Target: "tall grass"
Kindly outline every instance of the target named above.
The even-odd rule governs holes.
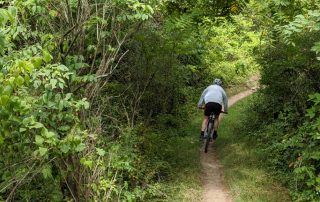
[[[229,115],[225,116],[221,124],[219,131],[219,137],[216,143],[217,150],[222,164],[223,164],[226,183],[230,188],[235,202],[248,202],[252,201],[263,202],[283,202],[290,201],[288,191],[282,186],[278,179],[275,179],[273,173],[267,169],[265,158],[259,150],[259,149],[256,145],[254,140],[250,140],[246,135],[246,131],[242,121],[248,116],[250,116],[250,110],[246,107],[248,102],[250,102],[250,97],[240,101],[229,110]]]
[[[162,152],[166,153],[166,160],[170,165],[171,169],[169,175],[166,179],[159,184],[160,188],[163,192],[163,197],[156,199],[151,201],[172,202],[189,202],[198,201],[201,197],[202,193],[201,180],[201,168],[199,150],[199,129],[201,120],[199,119],[202,117],[199,117],[195,119],[190,119],[190,122],[186,123],[183,129],[176,130],[174,135],[167,136],[166,145],[162,145]],[[158,152],[161,152],[160,148]]]

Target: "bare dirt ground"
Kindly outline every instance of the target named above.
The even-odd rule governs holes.
[[[223,180],[224,179],[223,168],[218,158],[217,152],[216,152],[214,147],[210,147],[207,154],[201,152],[201,162],[203,169],[204,174],[203,175],[204,193],[202,199],[203,202],[233,202],[230,192],[225,184]],[[248,84],[251,86],[249,90],[240,93],[229,98],[229,107],[241,99],[253,93],[257,89],[256,85]],[[255,78],[251,78],[249,82],[252,82],[256,84],[257,77],[253,77]]]

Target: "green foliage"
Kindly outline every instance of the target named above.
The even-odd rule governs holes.
[[[296,135],[289,140],[292,146],[298,147],[299,153],[296,154],[296,158],[293,163],[294,167],[294,171],[296,182],[296,187],[297,191],[302,191],[295,195],[297,201],[317,201],[319,198],[320,183],[318,174],[320,170],[319,164],[320,162],[319,138],[320,124],[320,109],[319,105],[320,101],[320,94],[317,93],[310,96],[310,100],[313,104],[311,108],[307,110],[306,119],[303,125],[299,129]],[[294,144],[293,140],[299,142],[299,144]]]
[[[191,0],[171,0],[166,2],[166,6],[168,7],[168,11],[171,13],[187,13],[191,11],[196,10],[201,12],[201,16],[213,17],[220,16],[227,17],[233,14],[239,14],[243,9],[248,1],[246,0],[235,0],[227,1],[219,0],[215,1],[207,0],[199,0],[195,1]]]
[[[173,1],[111,0],[107,1],[71,0],[8,0],[0,2],[0,149],[0,197],[6,200],[25,201],[31,200],[36,196],[38,200],[63,201],[109,201],[144,201],[156,198],[165,199],[163,183],[172,179],[176,167],[181,169],[190,163],[190,159],[175,154],[195,145],[181,130],[189,119],[197,88],[203,85],[214,76],[220,76],[226,79],[227,83],[238,82],[258,68],[252,57],[261,41],[258,38],[259,33],[253,23],[246,15],[237,15],[245,10],[247,1],[238,0],[230,1]],[[180,151],[175,142],[183,142]],[[313,49],[317,51],[316,40]]]
[[[302,120],[299,126],[293,126],[293,122],[297,125],[297,116],[291,111],[287,111],[279,115],[277,122],[269,123],[269,125],[260,124],[266,120],[260,120],[259,114],[255,113],[251,114],[251,116],[246,118],[246,122],[244,125],[249,134],[250,140],[255,141],[259,148],[259,152],[267,159],[269,169],[281,178],[286,185],[291,189],[292,198],[296,201],[318,201],[318,195],[319,185],[317,180],[319,169],[319,101],[320,95],[317,93],[313,95],[309,99],[313,104],[307,111],[303,121]],[[255,111],[257,106],[251,105],[248,111]]]
[[[7,12],[1,12],[9,15],[7,19],[5,17],[0,31],[6,35],[1,60],[1,106],[0,114],[1,120],[0,143],[1,157],[1,183],[0,187],[2,195],[8,199],[31,200],[35,194],[40,199],[45,199],[49,193],[50,200],[61,200],[61,190],[57,189],[60,179],[66,177],[68,173],[59,165],[59,161],[68,155],[80,153],[84,150],[87,133],[80,128],[79,111],[89,108],[89,104],[84,98],[80,99],[68,90],[68,84],[78,77],[74,72],[64,65],[57,63],[53,63],[53,58],[47,49],[44,49],[41,43],[25,43],[18,35],[24,35],[25,39],[41,38],[45,35],[36,32],[31,35],[27,34],[29,30],[17,23],[16,18],[11,19],[10,15],[15,16],[19,14],[15,7],[8,7]],[[52,181],[51,190],[46,188],[46,180]],[[36,190],[32,188],[36,181],[44,182],[38,184]],[[31,194],[25,194],[31,188]],[[20,190],[15,193],[16,189]]]
[[[291,41],[291,38],[295,37],[295,35],[298,35],[302,33],[309,32],[311,33],[316,32],[320,30],[320,23],[318,23],[318,22],[320,18],[320,12],[317,10],[309,10],[307,14],[305,15],[299,15],[295,16],[294,20],[287,25],[284,25],[283,28],[282,33],[284,37],[286,43],[290,43],[294,46],[295,46],[294,42]],[[316,52],[317,54],[319,51],[318,42],[316,42],[314,46],[313,46],[311,50]]]
[[[242,15],[234,16],[232,23],[222,19],[221,20],[218,25],[207,28],[206,32],[211,36],[209,41],[207,43],[207,52],[204,56],[204,64],[208,67],[211,77],[220,77],[224,78],[225,82],[231,84],[237,84],[243,82],[243,80],[257,71],[259,66],[255,60],[254,55],[259,53],[258,46],[263,44],[262,43],[259,38],[259,33],[254,30],[252,21],[248,18]]]
[[[293,199],[297,201],[319,201],[319,186],[317,181],[319,169],[319,163],[317,158],[318,148],[318,141],[316,137],[318,133],[318,95],[314,93],[319,91],[319,78],[318,43],[320,39],[318,34],[319,6],[317,2],[300,0],[302,1],[271,1],[262,5],[266,15],[272,19],[267,23],[257,22],[262,28],[267,30],[265,36],[268,41],[263,48],[263,53],[260,59],[261,69],[261,84],[263,87],[252,108],[254,112],[251,118],[248,118],[246,126],[249,131],[249,136],[256,141],[257,141],[264,155],[268,155],[269,168],[277,171],[279,176],[291,190]],[[266,29],[266,26],[271,26],[275,29]]]
[[[0,136],[0,149],[1,153],[0,168],[0,186],[1,198],[9,200],[32,200],[36,195],[38,200],[60,201],[65,200],[106,200],[139,201],[161,195],[157,181],[157,176],[165,177],[170,171],[170,165],[162,158],[150,158],[152,152],[144,150],[145,145],[155,141],[144,138],[145,132],[141,132],[137,123],[148,122],[149,110],[156,109],[150,117],[155,124],[157,115],[169,116],[173,121],[179,113],[179,104],[183,104],[186,98],[185,85],[187,70],[180,64],[176,54],[170,54],[170,51],[181,54],[190,54],[185,50],[192,45],[183,45],[180,49],[170,45],[179,35],[172,37],[166,33],[155,32],[159,27],[146,23],[159,7],[153,7],[153,1],[109,1],[102,4],[95,4],[88,1],[63,1],[40,1],[36,0],[24,1],[17,0],[1,2],[4,6],[0,11],[0,65],[1,69],[0,78],[0,117],[1,121]],[[129,86],[130,95],[136,96],[134,101],[122,95],[120,99],[108,101],[114,96],[122,93]],[[158,101],[144,109],[138,104],[145,102],[151,103]],[[151,45],[158,42],[164,45],[164,49],[160,46],[153,49]],[[126,48],[134,51],[126,58]],[[162,99],[156,99],[155,95],[163,94]],[[114,121],[126,117],[128,121]],[[170,74],[170,84],[165,80]],[[119,64],[123,68],[115,72]],[[150,27],[154,29],[143,35]],[[154,66],[150,71],[146,71],[150,66]],[[121,110],[122,104],[128,106]],[[134,54],[141,54],[137,59]],[[116,118],[110,120],[114,114]],[[132,61],[133,66],[128,65]],[[160,103],[162,107],[157,109]]]

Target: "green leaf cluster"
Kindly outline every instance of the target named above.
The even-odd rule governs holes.
[[[298,1],[267,1],[260,6],[252,3],[251,12],[258,11],[265,15],[255,22],[263,31],[266,42],[261,48],[261,56],[259,60],[261,67],[261,89],[251,109],[253,113],[252,118],[248,118],[248,128],[251,132],[249,136],[253,138],[262,149],[263,153],[268,156],[269,165],[292,191],[293,199],[297,201],[319,201],[319,185],[318,180],[319,168],[318,149],[319,145],[318,138],[319,128],[318,111],[320,64],[318,58],[319,28],[319,2],[313,1],[296,0]]]
[[[0,76],[0,149],[1,153],[0,168],[0,188],[2,197],[11,200],[31,200],[36,194],[42,200],[47,199],[47,193],[51,200],[61,200],[62,191],[57,189],[60,180],[67,176],[61,161],[69,155],[83,152],[87,138],[87,134],[80,125],[80,112],[89,108],[89,102],[84,98],[80,98],[70,91],[70,83],[74,82],[74,78],[78,78],[77,73],[61,63],[54,63],[50,47],[46,41],[49,35],[34,31],[25,24],[20,23],[17,16],[23,16],[18,7],[11,6],[1,10],[1,22],[0,33],[5,36],[2,40],[0,66],[1,71]],[[36,189],[32,184],[39,181]],[[31,195],[24,192],[32,189]],[[19,191],[15,196],[14,192],[17,187]],[[50,189],[55,190],[51,195]],[[37,6],[33,11],[37,13]],[[51,185],[47,187],[48,180]],[[32,2],[28,0],[25,4]]]
[[[249,76],[257,72],[259,68],[259,65],[256,61],[256,55],[259,55],[259,47],[265,43],[260,38],[261,33],[254,28],[253,20],[242,15],[233,16],[233,21],[228,21],[225,19],[221,19],[218,25],[207,26],[206,32],[211,35],[206,45],[207,50],[203,57],[205,65],[209,70],[211,77],[212,78],[216,77],[223,78],[227,84],[237,84],[242,82]]]

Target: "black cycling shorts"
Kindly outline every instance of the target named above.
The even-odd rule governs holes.
[[[222,109],[222,105],[218,104],[220,103],[212,102],[208,102],[205,106],[204,115],[207,116],[211,116],[209,115],[213,112],[215,116],[219,116],[219,113],[220,115]]]

